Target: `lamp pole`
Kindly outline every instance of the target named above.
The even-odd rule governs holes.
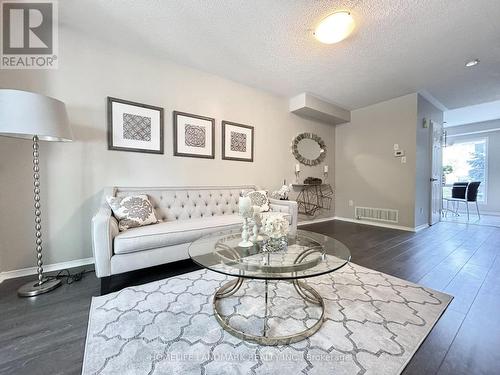
[[[42,246],[41,217],[40,190],[39,144],[39,137],[35,134],[32,139],[33,141],[33,174],[34,196],[35,233],[36,241],[37,268],[38,280],[33,282],[26,283],[18,289],[18,295],[21,297],[29,297],[34,296],[48,292],[56,288],[61,285],[61,280],[54,278],[48,279],[44,279],[43,275]]]

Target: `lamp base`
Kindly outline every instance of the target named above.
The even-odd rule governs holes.
[[[38,284],[38,281],[33,281],[25,284],[21,286],[18,290],[18,297],[30,297],[49,292],[55,289],[61,285],[61,279],[53,279],[49,280],[45,279],[42,284]]]

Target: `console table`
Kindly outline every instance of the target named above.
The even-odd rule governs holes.
[[[299,213],[310,216],[314,216],[317,211],[321,209],[330,209],[334,194],[332,186],[329,184],[292,184],[293,188],[300,190],[299,194],[296,200],[297,201]]]

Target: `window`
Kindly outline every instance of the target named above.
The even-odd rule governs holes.
[[[445,185],[443,196],[447,197],[451,196],[451,187],[453,183],[459,182],[482,181],[478,193],[478,202],[486,202],[487,180],[488,171],[487,160],[487,139],[484,138],[475,140],[455,142],[443,149],[443,170]]]

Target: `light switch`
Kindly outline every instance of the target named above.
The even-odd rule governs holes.
[[[407,162],[406,157],[407,156],[403,156],[402,158],[401,156],[401,163],[404,164]]]
[[[393,148],[394,150],[395,151],[399,150],[399,144],[394,144]]]

